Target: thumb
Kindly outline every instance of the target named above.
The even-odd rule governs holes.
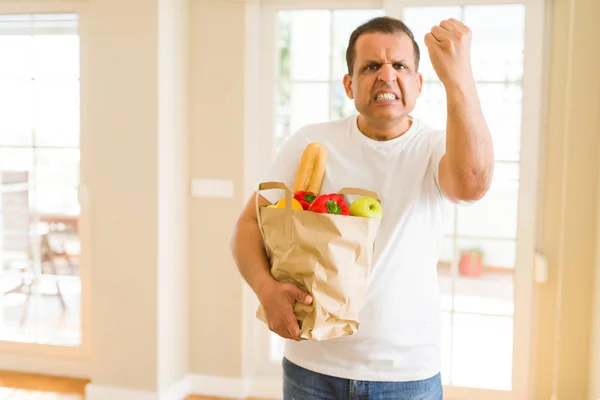
[[[311,304],[312,301],[312,297],[306,292],[296,286],[292,284],[291,284],[289,288],[289,293],[291,298],[301,302],[305,304]]]

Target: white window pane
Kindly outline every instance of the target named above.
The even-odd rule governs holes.
[[[29,79],[32,77],[31,64],[31,50],[32,36],[25,35],[5,36],[0,36],[0,54],[2,61],[0,64],[0,79]]]
[[[55,83],[41,82],[36,82],[35,107],[35,125],[36,145],[41,146],[68,146],[77,147],[79,144],[79,124],[80,120],[79,101],[79,85],[78,81],[60,81]]]
[[[514,315],[514,301],[513,294],[514,286],[512,269],[515,263],[516,245],[515,241],[451,238],[444,238],[442,245],[442,250],[438,267],[438,276],[441,295],[441,306],[444,311],[456,311],[494,315]],[[456,239],[456,253],[454,249],[454,243]],[[451,268],[455,263],[456,269]]]
[[[32,145],[33,111],[33,84],[31,80],[18,80],[0,80],[0,145]]]
[[[278,113],[275,117],[275,130],[274,145],[276,152],[280,147],[291,134],[290,117],[288,113]]]
[[[39,187],[64,188],[73,188],[79,186],[79,171],[80,153],[78,149],[35,149],[35,163],[37,179],[36,185]]]
[[[332,109],[332,119],[339,119],[347,117],[358,113],[355,107],[354,101],[348,97],[346,93],[342,82],[335,82],[332,86],[333,93],[332,94],[333,98]]]
[[[512,274],[498,274],[485,276],[478,278],[467,278],[460,276],[454,279],[453,304],[453,309],[458,312],[475,313],[488,315],[509,316],[514,315],[514,283]]]
[[[518,180],[519,166],[515,163],[496,163],[494,178],[490,189],[484,198],[474,204],[457,208],[457,234],[461,236],[480,236],[492,238],[502,238],[515,239],[517,230],[518,192],[519,185]]]
[[[422,73],[425,80],[438,80],[437,76],[430,62],[427,48],[424,43],[424,36],[431,31],[432,27],[439,24],[444,19],[452,18],[461,19],[461,6],[426,6],[424,7],[409,7],[404,9],[403,21],[412,31],[420,49],[421,59],[419,70]]]
[[[522,88],[520,84],[478,84],[477,88],[482,107],[485,118],[493,138],[495,156],[497,161],[518,161],[520,157],[520,152],[522,105]]]
[[[79,78],[79,37],[76,35],[39,35],[33,37],[34,57],[34,75],[36,79],[57,78],[70,80]]]
[[[447,105],[445,89],[441,83],[437,82],[424,82],[421,95],[417,100],[415,108],[411,114],[414,117],[421,120],[434,129],[445,130],[446,128],[447,112]]]
[[[37,212],[43,214],[73,215],[77,215],[80,213],[80,209],[78,201],[78,192],[77,188],[63,189],[54,189],[46,187],[40,187],[36,188],[37,195],[35,201],[35,207]]]
[[[290,128],[292,133],[296,132],[300,128],[307,124],[329,121],[329,89],[330,85],[327,83],[320,84],[296,83],[290,85],[290,97],[289,101],[290,123]]]
[[[452,350],[451,357],[452,365],[450,381],[453,386],[459,386],[485,389],[506,390],[511,390],[512,382],[513,327],[513,319],[509,317],[486,316],[476,315],[465,315],[457,313],[453,314],[452,334]]]
[[[35,155],[36,168],[35,185],[37,194],[35,204],[37,212],[46,213],[77,215],[79,212],[78,196],[80,155],[78,149],[37,149]]]
[[[473,71],[477,80],[488,80],[497,81],[521,79],[523,72],[524,36],[525,22],[525,5],[521,4],[501,5],[466,6],[464,23],[473,31],[472,42],[472,61]]]
[[[331,11],[327,10],[295,10],[293,11],[282,11],[278,13],[278,37],[280,60],[280,79],[320,81],[328,81],[330,76],[330,56]],[[289,72],[287,69],[289,64]]]
[[[6,148],[0,147],[0,171],[33,171],[34,160],[33,159],[33,150],[29,148]]]
[[[333,13],[333,49],[332,53],[333,59],[333,73],[332,80],[341,80],[344,75],[348,73],[346,58],[346,52],[351,33],[354,29],[371,19],[377,17],[385,15],[384,10],[378,9],[358,9],[354,10],[335,10]]]

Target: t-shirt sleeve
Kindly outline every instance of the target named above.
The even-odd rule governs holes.
[[[258,183],[263,182],[283,182],[291,191],[300,160],[308,142],[304,135],[302,130],[300,130],[290,136],[282,145],[273,160],[262,175]],[[272,203],[279,201],[285,195],[284,190],[274,189],[260,191],[260,194]]]
[[[432,151],[430,161],[430,167],[433,173],[435,183],[441,195],[444,196],[439,182],[439,165],[442,157],[446,151],[446,132],[441,132],[435,139],[433,142]]]

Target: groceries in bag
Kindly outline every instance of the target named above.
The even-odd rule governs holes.
[[[293,186],[294,191],[281,182],[261,182],[257,194],[264,190],[283,189],[285,194],[272,208],[270,204],[257,204],[257,217],[263,238],[272,276],[278,281],[292,283],[311,295],[314,301],[309,305],[295,302],[294,311],[299,323],[302,339],[325,340],[354,334],[359,328],[358,313],[362,304],[369,272],[372,266],[374,242],[383,213],[379,199],[375,193],[359,188],[342,188],[336,193],[320,193],[325,171],[327,152],[323,145],[310,143],[304,151]],[[256,316],[266,323],[263,309],[259,306]],[[360,196],[348,205],[345,195]]]

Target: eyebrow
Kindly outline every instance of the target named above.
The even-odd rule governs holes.
[[[364,65],[378,65],[385,64],[380,60],[379,60],[367,59],[364,63]],[[405,59],[401,59],[399,60],[393,60],[389,63],[394,64],[400,63],[407,64],[408,64],[408,61]]]
[[[365,67],[366,68],[373,65],[380,66],[384,64],[381,60],[379,60],[367,59],[361,67],[360,69],[362,73]],[[412,65],[410,64],[408,60],[404,59],[399,59],[401,60],[393,60],[389,63],[392,65],[399,64],[403,64],[409,71],[413,71],[414,69]]]

